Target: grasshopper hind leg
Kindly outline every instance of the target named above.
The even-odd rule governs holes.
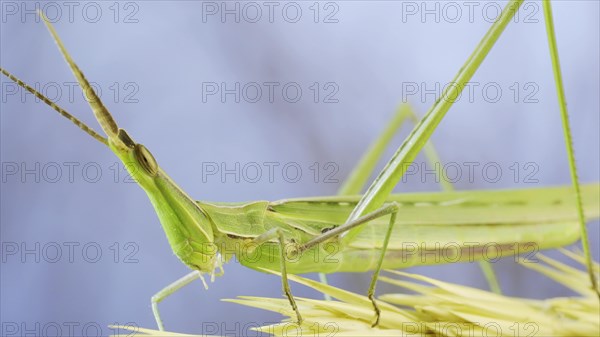
[[[305,251],[308,249],[335,237],[341,237],[343,244],[349,241],[344,241],[344,234],[353,228],[367,224],[372,220],[382,217],[389,214],[390,218],[382,248],[377,261],[369,288],[368,293],[368,297],[372,304],[375,314],[375,318],[372,327],[379,325],[381,311],[377,304],[374,296],[377,282],[380,274],[389,242],[390,241],[399,208],[399,204],[395,202],[384,204],[384,205],[378,209],[372,212],[362,216],[353,221],[346,223],[312,239],[312,240],[299,247],[300,252]]]

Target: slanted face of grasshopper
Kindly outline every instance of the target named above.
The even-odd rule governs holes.
[[[124,129],[114,129],[107,131],[108,137],[108,144],[110,148],[123,162],[131,175],[146,192],[154,207],[159,217],[174,253],[187,265],[201,272],[212,273],[218,264],[217,252],[213,247],[214,234],[210,220],[197,203],[178,187],[165,173],[160,167],[149,150],[143,145],[134,141]]]
[[[44,21],[84,92],[88,95],[90,104],[96,118],[107,137],[105,138],[95,133],[90,133],[91,129],[81,122],[75,122],[85,131],[108,146],[124,164],[131,175],[147,193],[162,223],[173,251],[187,265],[201,272],[213,272],[218,262],[217,252],[213,247],[214,235],[211,223],[204,212],[200,209],[199,205],[177,186],[165,173],[160,167],[149,150],[143,145],[134,141],[124,129],[119,128],[109,111],[102,103],[81,71],[70,56],[52,25],[42,16]],[[72,120],[77,120],[63,109],[63,114]],[[47,98],[42,99],[48,103]]]

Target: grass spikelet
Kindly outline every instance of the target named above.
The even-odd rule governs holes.
[[[305,321],[299,326],[293,321],[295,315],[286,299],[243,296],[225,301],[279,313],[287,317],[281,323],[258,327],[253,330],[278,336],[520,336],[600,336],[600,301],[587,283],[589,279],[586,272],[538,253],[536,262],[522,259],[519,264],[538,272],[576,292],[579,296],[554,298],[541,300],[504,296],[483,290],[441,281],[424,276],[398,271],[388,271],[390,276],[383,276],[379,280],[413,292],[415,294],[393,293],[380,296],[378,302],[382,311],[380,325],[375,328],[371,327],[374,314],[371,304],[367,297],[291,274],[290,279],[332,297],[333,301],[296,298]],[[199,336],[128,327],[118,327],[147,336]],[[575,253],[562,249],[562,253],[580,265],[584,265],[585,261],[580,253]],[[599,267],[597,263],[593,266],[598,273]]]

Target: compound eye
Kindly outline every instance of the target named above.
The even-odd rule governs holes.
[[[154,176],[158,173],[158,166],[154,158],[150,152],[147,148],[140,144],[136,144],[134,150],[135,157],[142,167],[149,175]]]

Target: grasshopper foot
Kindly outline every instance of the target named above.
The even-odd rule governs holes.
[[[371,326],[371,327],[375,327],[379,325],[380,318],[381,312],[376,302],[373,294],[369,294],[368,298],[370,299],[374,309],[375,313],[375,319]]]

